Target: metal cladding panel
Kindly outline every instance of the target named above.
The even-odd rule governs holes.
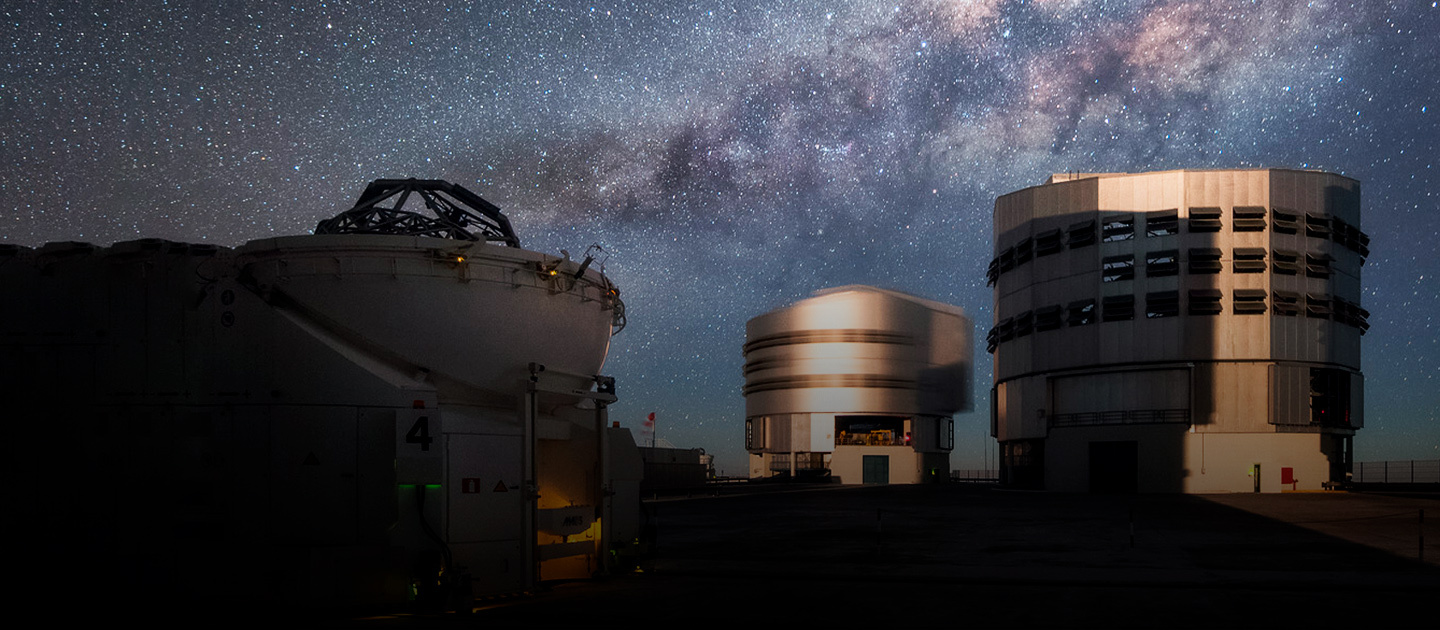
[[[519,391],[532,361],[562,373],[592,375],[600,372],[607,352],[616,302],[607,279],[591,269],[580,280],[573,277],[579,266],[526,250],[481,244],[458,246],[452,240],[405,237],[345,235],[284,238],[252,242],[241,250],[245,270],[278,307],[291,308],[350,341],[422,369],[483,390]],[[545,270],[556,265],[557,275]]]
[[[970,322],[958,308],[870,287],[842,287],[749,320],[745,350],[747,417],[784,413],[827,412],[863,412],[948,415],[971,406],[969,357],[971,346]]]

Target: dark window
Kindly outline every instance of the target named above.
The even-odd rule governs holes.
[[[1177,275],[1179,270],[1178,257],[1178,250],[1171,249],[1148,253],[1146,257],[1146,277],[1157,277]]]
[[[1130,254],[1105,257],[1102,263],[1102,282],[1112,282],[1124,280],[1130,280],[1134,278],[1134,257]]]
[[[1221,209],[1210,207],[1198,207],[1189,209],[1189,232],[1218,232],[1221,227]]]
[[[1368,256],[1369,237],[1355,227],[1336,217],[1332,219],[1332,239],[1343,246],[1359,254],[1363,257]]]
[[[1034,310],[1034,315],[1035,321],[1034,325],[1036,331],[1046,331],[1061,328],[1064,310],[1058,305],[1053,305]]]
[[[986,337],[987,347],[987,352],[994,353],[998,346],[999,342],[998,325],[989,330]]]
[[[765,417],[755,417],[746,419],[746,448],[749,450],[758,450],[764,448],[764,427]]]
[[[1329,278],[1331,275],[1331,261],[1333,260],[1328,254],[1310,254],[1306,253],[1306,274],[1308,277],[1323,278]]]
[[[1033,256],[1033,240],[1029,237],[1019,242],[1015,247],[1015,265],[1018,266],[1030,261]]]
[[[1313,425],[1343,427],[1351,426],[1350,410],[1351,404],[1351,394],[1350,373],[1345,371],[1331,368],[1310,368],[1310,420]]]
[[[1096,241],[1096,221],[1092,220],[1073,224],[1068,228],[1068,241],[1069,247],[1073,249],[1093,245]]]
[[[1095,321],[1096,300],[1092,299],[1071,302],[1067,307],[1068,313],[1068,318],[1067,323],[1071,326],[1077,326],[1090,324]]]
[[[994,258],[990,262],[987,268],[986,274],[987,282],[987,286],[991,286],[995,285],[1000,274],[998,258]]]
[[[1014,338],[1014,318],[1006,318],[997,325],[998,331],[999,329],[998,336],[999,341],[1003,342],[1011,340]]]
[[[1015,252],[1013,247],[1004,249],[999,257],[1000,262],[999,266],[1001,274],[1013,270],[1015,266]]]
[[[1232,311],[1238,315],[1246,315],[1265,314],[1266,310],[1265,298],[1267,292],[1263,289],[1235,289],[1233,295]]]
[[[1306,316],[1313,318],[1329,319],[1331,315],[1330,297],[1322,294],[1307,294],[1305,302],[1306,312]]]
[[[1058,253],[1063,250],[1062,239],[1062,232],[1058,228],[1039,233],[1035,237],[1035,253],[1036,257],[1046,256]]]
[[[1369,328],[1368,320],[1369,312],[1357,304],[1349,302],[1336,296],[1332,301],[1333,316],[1334,320],[1360,329],[1363,335]]]
[[[1286,234],[1297,234],[1299,227],[1299,215],[1295,212],[1278,208],[1274,208],[1271,213],[1273,225],[1273,231]]]
[[[1173,317],[1179,315],[1179,296],[1178,291],[1168,291],[1150,292],[1146,294],[1146,318],[1154,318]]]
[[[1146,215],[1146,233],[1147,237],[1153,237],[1173,235],[1179,233],[1177,213],[1173,210],[1158,213]]]
[[[1236,206],[1233,210],[1233,217],[1232,231],[1237,232],[1262,231],[1266,228],[1266,208],[1258,206]]]
[[[1235,273],[1263,273],[1266,268],[1265,260],[1266,250],[1262,248],[1234,248],[1233,253],[1234,257],[1233,268]]]
[[[1200,315],[1216,315],[1222,312],[1222,307],[1221,303],[1222,295],[1221,291],[1216,289],[1191,289],[1188,295],[1189,299],[1188,314],[1193,316]]]
[[[936,430],[939,441],[939,445],[942,450],[952,450],[954,447],[954,422],[953,418],[936,418]]]
[[[1292,292],[1276,290],[1272,294],[1272,299],[1273,313],[1278,316],[1298,316],[1300,312],[1300,296]]]
[[[1190,248],[1188,252],[1189,256],[1188,271],[1192,274],[1215,274],[1222,270],[1221,258],[1222,252],[1217,248]]]
[[[1272,255],[1272,272],[1285,275],[1296,275],[1299,270],[1299,255],[1293,251],[1276,249]]]
[[[1134,295],[1118,295],[1104,297],[1102,303],[1102,315],[1103,321],[1125,321],[1134,319]]]
[[[1115,215],[1104,219],[1102,226],[1102,242],[1113,242],[1134,239],[1134,215]]]
[[[1032,311],[1026,311],[1015,317],[1014,322],[1015,336],[1016,338],[1027,336],[1033,331],[1033,315]]]
[[[1330,239],[1330,223],[1329,218],[1323,215],[1307,214],[1305,218],[1306,235],[1310,237],[1326,239]]]

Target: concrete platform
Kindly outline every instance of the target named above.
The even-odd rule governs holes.
[[[1440,590],[1440,502],[1435,495],[1320,494],[1091,496],[999,491],[982,485],[832,488],[648,502],[658,537],[656,555],[640,572],[601,580],[554,585],[532,596],[479,604],[472,617],[384,615],[364,619],[365,625],[577,625],[608,619],[671,625],[737,623],[749,626],[822,622],[1012,626],[1202,627],[1336,625],[1428,626],[1435,620],[1433,598]],[[1419,560],[1420,509],[1426,510],[1424,565]]]

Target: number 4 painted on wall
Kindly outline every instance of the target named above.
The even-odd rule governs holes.
[[[417,443],[421,445],[421,451],[428,451],[434,438],[430,436],[429,427],[429,416],[420,416],[405,435],[406,443],[413,444]]]

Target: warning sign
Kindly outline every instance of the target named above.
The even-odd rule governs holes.
[[[508,492],[508,491],[503,481],[498,481],[493,491],[494,492],[499,493]]]

